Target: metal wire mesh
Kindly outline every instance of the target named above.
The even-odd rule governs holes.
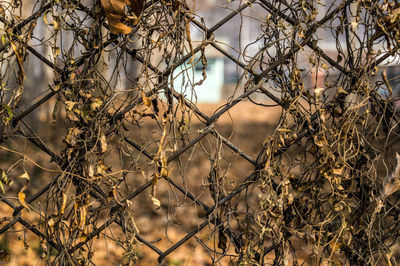
[[[12,214],[3,218],[0,233],[10,235],[18,223],[40,239],[41,258],[48,264],[91,264],[96,252],[94,244],[100,236],[122,247],[121,263],[128,264],[140,260],[137,249],[140,244],[148,247],[158,258],[158,263],[166,263],[176,250],[193,240],[206,251],[213,263],[295,264],[310,258],[317,263],[376,264],[385,261],[393,263],[399,224],[395,180],[391,184],[391,198],[380,193],[382,180],[390,172],[391,164],[383,170],[396,147],[398,116],[395,110],[395,93],[393,81],[380,67],[396,57],[398,49],[398,2],[375,3],[368,1],[326,1],[322,4],[311,1],[220,1],[220,9],[227,13],[210,26],[196,11],[196,2],[176,1],[59,1],[31,2],[31,13],[21,12],[24,1],[12,1],[0,4],[3,29],[1,52],[2,81],[1,108],[2,190],[1,201],[12,209]],[[280,115],[272,132],[265,132],[254,155],[220,128],[218,122],[244,102],[268,111],[279,108]],[[238,78],[226,100],[207,115],[196,101],[196,89],[207,79],[208,51],[210,47],[227,61],[234,63]],[[175,228],[184,235],[163,250],[147,231],[145,237],[136,219],[154,212],[164,212],[165,222],[160,223],[154,218],[150,231],[165,230],[167,240],[169,228]],[[243,32],[243,19],[252,19],[257,37],[235,47],[218,40],[218,32],[230,30],[234,18],[240,18],[239,37]],[[46,89],[28,90],[25,85],[33,74],[27,67],[30,61],[47,66],[48,77]],[[133,8],[136,2],[144,6],[117,22],[112,22],[107,3]],[[200,81],[193,81],[193,68],[199,65],[203,76]],[[194,165],[208,162],[201,172],[193,171]],[[41,112],[53,114],[42,122],[37,118]],[[112,28],[119,27],[130,34],[113,34]],[[334,53],[322,41],[333,39]],[[191,39],[196,30],[201,40]],[[380,90],[390,94],[386,99]]]

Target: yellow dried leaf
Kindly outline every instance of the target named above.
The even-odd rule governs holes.
[[[106,166],[105,168],[104,164],[101,163],[97,165],[96,169],[96,173],[100,175],[101,175],[105,174]]]
[[[19,201],[22,206],[30,211],[30,209],[28,205],[26,204],[25,200],[26,196],[24,192],[24,191],[26,188],[26,186],[24,186],[18,194],[18,199]]]
[[[59,18],[57,17],[53,17],[53,24],[54,30],[56,30],[57,31],[60,27],[60,25],[58,21],[59,21]]]
[[[60,88],[60,84],[55,84],[52,88],[53,91],[58,91]]]
[[[114,186],[112,191],[115,201],[120,205],[122,205],[118,199],[117,196],[117,188],[118,187]]]
[[[70,112],[73,108],[77,103],[78,102],[68,101],[63,102],[67,105],[67,108]]]
[[[68,131],[68,133],[64,140],[65,142],[71,146],[75,146],[77,142],[77,137],[81,132],[81,130],[77,128],[69,128]]]
[[[285,147],[285,139],[283,135],[279,135],[280,141],[283,147],[284,145]]]
[[[48,22],[47,14],[51,11],[49,10],[45,12],[43,16],[43,20],[46,25],[47,25],[51,24]]]
[[[93,102],[91,104],[91,110],[93,111],[97,109],[102,106],[103,103],[99,98],[95,98]]]
[[[83,230],[86,222],[87,211],[86,210],[86,206],[82,206],[80,209],[80,217],[79,226],[78,224],[79,229]]]
[[[67,196],[63,191],[62,194],[62,200],[63,198],[62,205],[60,210],[60,214],[63,215],[66,207],[67,201]]]
[[[347,96],[348,92],[345,90],[344,90],[342,86],[340,86],[337,91],[338,94],[346,94]]]
[[[316,146],[321,147],[323,147],[327,145],[326,140],[326,139],[318,137],[319,136],[314,136],[314,144],[315,142]]]
[[[25,179],[28,181],[30,180],[30,176],[29,175],[25,170],[24,173],[19,176],[18,177],[18,178]]]
[[[343,209],[343,204],[340,203],[342,202],[339,202],[334,205],[334,210],[338,212],[343,210],[344,208]]]
[[[48,224],[51,228],[54,227],[55,223],[54,219],[52,218],[47,222]]]
[[[143,91],[142,94],[142,99],[144,104],[149,107],[151,106],[151,102],[150,98],[147,97]]]
[[[336,176],[342,176],[344,172],[344,167],[340,167],[342,168],[336,168],[332,169],[332,173]]]

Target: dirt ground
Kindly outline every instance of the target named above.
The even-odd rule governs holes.
[[[164,181],[157,186],[157,196],[161,203],[161,209],[154,210],[148,193],[143,193],[133,200],[133,204],[131,209],[135,223],[140,232],[141,236],[150,241],[162,251],[166,250],[186,235],[187,231],[192,229],[202,222],[202,210],[170,187],[172,186]],[[280,114],[280,108],[262,108],[248,102],[241,102],[228,113],[221,117],[215,127],[219,133],[241,149],[255,159],[267,135],[272,133]],[[12,231],[0,236],[0,247],[3,251],[0,255],[0,262],[5,262],[9,265],[42,265],[46,263],[39,258],[42,252],[40,246],[40,240],[17,222]],[[182,184],[207,204],[211,206],[213,202],[209,196],[205,195],[204,185],[210,169],[210,163],[204,154],[204,150],[213,151],[213,145],[217,144],[213,137],[207,136],[201,143],[203,150],[199,147],[193,150],[190,156],[185,154],[182,158],[188,162],[186,166],[186,181],[179,177],[177,164],[171,165],[174,169],[171,176],[178,183]],[[110,238],[123,239],[122,233],[118,226],[113,225],[92,242],[92,248],[95,252],[92,262],[96,265],[119,265],[123,256],[123,249],[117,246]],[[213,255],[196,240],[192,238],[165,258],[168,265],[211,265]],[[226,176],[232,180],[232,190],[236,185],[237,181],[243,180],[252,170],[251,164],[226,147],[223,150],[223,167],[226,171]],[[158,255],[144,244],[138,242],[136,246],[138,261],[137,265],[156,265]],[[216,245],[215,240],[211,233],[211,228],[207,227],[197,234],[198,238],[211,248]],[[197,107],[206,114],[211,115],[222,104],[201,104]],[[17,183],[7,189],[7,197],[17,204],[16,197],[21,184]],[[1,201],[0,206],[0,217],[12,217],[12,209]],[[46,156],[40,157],[32,155],[36,162],[52,168]],[[143,125],[142,136],[148,136],[154,133],[154,127]],[[22,217],[34,222],[38,217],[23,209]],[[195,130],[203,128],[203,124],[193,119],[193,137],[199,134]],[[33,180],[29,189],[33,192],[45,182]],[[19,156],[2,152],[2,156],[16,160]],[[59,149],[63,142],[54,142],[52,148]],[[226,266],[229,262],[229,256],[221,264]],[[137,186],[143,184],[145,180],[138,180]],[[256,193],[247,196],[257,198]],[[58,136],[49,136],[48,141]],[[33,179],[41,177],[30,177]]]

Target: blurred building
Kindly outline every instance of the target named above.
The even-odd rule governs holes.
[[[173,76],[174,82],[173,82],[175,90],[183,94],[188,99],[194,102],[206,102],[213,103],[218,102],[221,100],[223,85],[224,87],[224,60],[223,56],[210,46],[205,48],[205,53],[207,61],[206,66],[203,65],[202,61],[199,57],[199,53],[197,53],[193,61],[188,60],[186,63],[175,69]],[[206,76],[202,75],[205,70]]]

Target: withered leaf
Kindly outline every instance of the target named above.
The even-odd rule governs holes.
[[[61,208],[59,213],[61,214],[59,215],[63,215],[64,214],[67,202],[67,196],[65,192],[62,192],[62,199],[63,199]]]
[[[51,218],[47,223],[51,228],[54,227],[55,223],[56,223],[54,219],[55,218]]]
[[[130,1],[131,8],[134,13],[138,18],[143,10],[144,0],[130,0],[129,3]]]
[[[104,9],[111,33],[118,34],[129,34],[133,29],[122,22],[127,22],[131,21],[134,26],[136,24],[141,13],[143,9],[144,0],[101,0],[102,7]],[[136,17],[133,22],[130,15],[129,17],[125,12],[125,8],[126,6],[130,8],[130,9],[135,15]]]
[[[155,210],[156,210],[160,209],[161,205],[160,199],[159,201],[156,197],[152,196],[151,195],[151,200],[153,204]]]
[[[25,185],[18,194],[18,199],[20,203],[22,206],[30,211],[30,209],[26,202],[25,203],[26,193],[25,195],[24,190],[28,187]]]
[[[21,78],[22,79],[26,78],[25,77],[25,73],[23,67],[23,55],[21,50],[14,41],[10,38],[10,43],[15,55],[16,55],[19,68],[20,68]]]
[[[78,102],[68,101],[63,102],[66,104],[67,108],[67,110],[71,111],[73,108],[77,103]]]
[[[124,17],[115,14],[109,13],[108,15],[107,13],[107,18],[110,30],[111,33],[116,34],[127,34],[131,33],[132,29],[132,28],[128,26],[121,22],[121,19]]]
[[[26,204],[25,200],[26,196],[24,192],[24,191],[27,187],[29,183],[30,179],[30,177],[29,175],[25,170],[24,173],[19,176],[18,177],[18,178],[25,179],[26,183],[25,184],[22,188],[18,194],[18,199],[20,203],[22,206],[30,211],[30,209],[28,205]]]
[[[107,143],[105,135],[102,131],[100,137],[100,142],[101,152],[104,153],[107,151]]]
[[[81,206],[79,209],[80,216],[78,228],[82,230],[83,230],[86,223],[86,219],[87,213],[86,206]]]
[[[149,99],[143,91],[142,93],[142,98],[143,102],[146,106],[150,107],[152,103],[150,99],[150,97]]]
[[[92,111],[94,111],[100,107],[101,107],[103,103],[99,98],[95,98],[91,104],[90,106]]]
[[[114,186],[112,192],[114,198],[116,202],[120,205],[122,205],[122,203],[118,200],[117,193],[117,186]]]
[[[162,151],[160,156],[161,158],[160,157],[161,164],[160,175],[163,177],[168,177],[169,174],[168,169],[168,164],[167,166],[168,162],[167,157],[165,154],[166,153]]]
[[[28,173],[25,171],[24,172],[24,173],[19,176],[17,177],[19,178],[28,180],[26,181],[29,182],[30,178]]]
[[[218,244],[218,248],[219,248],[224,251],[226,250],[227,246],[227,238],[224,233],[220,230],[219,229],[218,236],[219,234]]]

